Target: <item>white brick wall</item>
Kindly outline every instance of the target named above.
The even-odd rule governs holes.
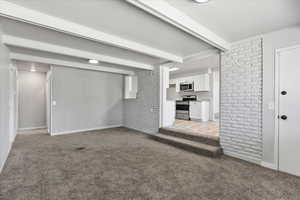
[[[159,102],[160,94],[160,88],[159,90],[160,83],[160,79],[159,68],[157,65],[153,71],[143,70],[137,70],[136,72],[138,79],[138,88],[137,99],[130,99],[124,100],[124,126],[130,128],[138,130],[144,132],[150,132],[148,133],[158,132],[159,126],[159,108],[160,100]]]
[[[233,156],[248,160],[256,163],[260,163],[262,156],[262,40],[259,38],[255,38],[240,42],[233,45],[231,50],[222,54],[221,59],[221,117],[220,138],[224,153]]]

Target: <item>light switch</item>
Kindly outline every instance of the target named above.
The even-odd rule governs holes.
[[[55,106],[56,106],[57,102],[56,101],[52,101],[52,105]]]

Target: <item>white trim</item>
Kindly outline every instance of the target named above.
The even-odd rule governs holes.
[[[16,20],[21,21],[38,26],[45,28],[50,29],[67,34],[91,40],[98,42],[103,43],[122,48],[141,53],[156,57],[174,61],[177,62],[182,62],[182,58],[176,55],[139,43],[119,37],[115,35],[105,33],[79,24],[46,14],[11,3],[4,0],[0,0],[0,16],[2,16]]]
[[[2,35],[2,40],[4,44],[19,47],[49,52],[64,55],[70,56],[87,59],[94,59],[98,60],[102,62],[111,63],[125,66],[138,68],[142,69],[153,70],[153,66],[148,64],[137,62],[130,60],[99,54],[87,51],[80,50],[53,44],[42,42],[26,39],[9,35]]]
[[[262,161],[261,164],[262,167],[268,168],[274,170],[276,170],[277,172],[278,169],[276,164],[275,163],[271,163]]]
[[[275,69],[274,80],[275,88],[274,86],[275,100],[275,120],[274,118],[275,124],[275,132],[274,151],[274,162],[277,169],[278,171],[279,169],[279,125],[279,121],[278,117],[280,113],[279,112],[279,101],[280,77],[280,69],[279,71],[280,65],[280,53],[284,51],[289,51],[298,48],[300,48],[300,45],[294,45],[289,47],[279,48],[275,49]]]
[[[126,1],[147,12],[155,16],[188,33],[189,34],[194,36],[221,50],[225,51],[230,49],[230,43],[225,40],[216,34],[200,24],[184,13],[180,11],[163,0],[151,0],[153,1],[145,0],[126,0]]]
[[[38,127],[30,127],[22,128],[18,128],[18,131],[23,131],[32,130],[41,129],[45,129],[48,127],[46,126],[40,126]]]
[[[123,127],[123,124],[118,124],[120,125],[115,125],[105,126],[93,128],[85,129],[80,129],[76,130],[66,131],[51,133],[51,136],[54,136],[63,135],[76,133],[85,132],[97,130],[99,130],[113,128]]]
[[[73,68],[77,68],[89,70],[100,71],[113,73],[129,75],[133,75],[136,74],[132,71],[114,68],[112,67],[108,67],[95,65],[85,64],[77,62],[66,61],[62,60],[55,59],[42,57],[29,55],[25,54],[15,53],[10,53],[10,59],[13,59],[27,61],[43,63],[55,65],[64,66]]]

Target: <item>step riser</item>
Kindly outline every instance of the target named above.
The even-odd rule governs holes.
[[[220,142],[217,140],[212,139],[199,136],[195,136],[182,133],[179,133],[175,131],[168,130],[161,128],[159,130],[160,133],[171,136],[186,139],[192,141],[200,142],[201,143],[215,146],[219,147],[220,146]]]
[[[152,139],[159,142],[173,146],[190,152],[195,153],[199,155],[201,155],[214,158],[220,157],[222,155],[222,151],[221,149],[215,152],[209,151],[205,149],[202,149],[194,147],[189,145],[174,141],[159,137],[153,136],[154,135],[150,136],[148,136]]]

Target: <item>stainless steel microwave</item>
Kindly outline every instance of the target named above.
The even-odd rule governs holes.
[[[194,84],[192,83],[180,83],[180,91],[193,91],[194,89]]]

